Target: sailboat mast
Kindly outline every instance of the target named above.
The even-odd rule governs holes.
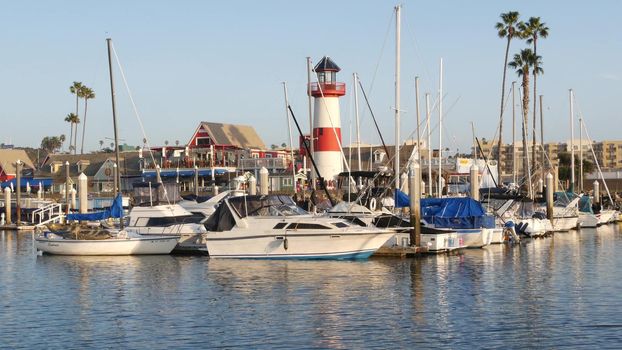
[[[541,158],[541,178],[544,182],[545,180],[545,147],[544,138],[543,117],[543,95],[539,95],[540,113],[540,123],[541,149],[542,153]]]
[[[286,82],[282,82],[284,91],[285,106],[286,118],[288,127],[289,141],[290,151],[290,155],[292,163],[292,180],[293,180],[292,184],[294,193],[297,193],[296,182],[296,171],[294,155],[293,150],[293,141],[291,129],[291,122],[289,116],[289,112],[288,108],[289,104],[288,98],[287,87]]]
[[[571,157],[570,162],[571,160],[571,167],[570,172],[571,176],[570,187],[570,192],[574,192],[575,174],[574,148],[574,125],[573,121],[574,109],[574,103],[573,90],[569,88],[570,108],[570,125],[571,137],[570,141]]]
[[[438,198],[442,198],[442,186],[441,182],[442,176],[442,120],[442,112],[443,90],[442,84],[443,82],[443,60],[444,59],[440,58],[440,64],[439,87],[439,146],[438,157],[439,161],[438,174],[438,189],[437,187]]]
[[[311,87],[311,70],[312,70],[311,66],[312,62],[311,61],[311,57],[307,57],[307,85],[309,90],[308,93],[308,108],[309,130],[309,153],[310,153],[309,157],[313,157],[314,147],[313,122],[312,105],[312,97],[310,89]],[[310,177],[313,191],[316,190],[316,174],[312,168],[310,172]]]
[[[583,192],[583,155],[582,148],[583,144],[582,141],[583,135],[583,131],[581,126],[583,122],[581,116],[579,116],[579,129],[580,133],[579,144],[579,160],[580,164],[579,165],[579,182],[578,186],[579,190],[579,194]]]
[[[361,163],[362,165],[361,154],[360,130],[359,108],[358,105],[358,84],[357,82],[358,78],[357,73],[353,73],[353,77],[354,99],[354,104],[356,124],[356,133],[357,153],[358,167],[358,171],[362,170]]]
[[[429,188],[428,193],[431,197],[433,193],[432,165],[432,161],[431,163],[432,155],[431,143],[430,116],[430,99],[429,101],[430,94],[426,92],[425,96],[426,102],[426,120],[427,138],[428,160],[428,186]]]
[[[516,83],[514,80],[512,83],[512,183],[516,183]]]
[[[401,5],[395,6],[396,24],[396,40],[395,75],[395,154],[394,158],[395,186],[396,190],[400,188],[400,163],[399,159],[400,133],[400,39],[401,41],[400,34],[401,20],[400,15],[401,9]]]
[[[416,126],[417,134],[417,155],[418,155],[417,159],[419,164],[421,163],[420,140],[420,112],[419,91],[419,78],[417,75],[415,78],[416,110],[416,118],[417,128]]]
[[[115,157],[115,161],[117,165],[117,170],[115,175],[116,179],[117,186],[114,190],[117,195],[121,195],[120,166],[120,160],[118,138],[118,129],[116,116],[116,112],[115,95],[113,74],[112,65],[112,43],[111,38],[107,38],[108,59],[109,67],[109,72],[111,92],[112,110],[113,123],[114,133]],[[123,222],[123,218],[120,218],[120,229],[124,228]]]

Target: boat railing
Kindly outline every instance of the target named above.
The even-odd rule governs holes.
[[[32,212],[32,223],[37,226],[41,226],[51,222],[57,223],[63,221],[64,215],[62,208],[62,204],[58,203],[52,203],[47,205]]]

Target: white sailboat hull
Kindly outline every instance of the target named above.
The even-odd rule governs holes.
[[[612,222],[615,214],[615,210],[600,210],[602,211],[598,214],[595,215],[598,217],[598,226],[606,224]]]
[[[495,229],[490,229],[492,230],[491,235],[491,244],[500,244],[505,242],[504,236],[504,232],[503,228],[493,228]]]
[[[577,214],[577,216],[555,217],[553,219],[549,231],[556,232],[560,232],[569,231],[576,228],[578,224],[579,219]]]
[[[594,228],[598,226],[599,220],[597,216],[591,213],[584,212],[580,212],[579,215],[579,219],[578,221],[581,228]]]
[[[40,237],[35,237],[35,244],[36,248],[44,253],[60,255],[86,255],[90,256],[103,255],[140,255],[163,254],[169,254],[173,249],[177,243],[177,237],[164,237],[141,238],[113,238],[102,240],[85,240],[59,239]]]

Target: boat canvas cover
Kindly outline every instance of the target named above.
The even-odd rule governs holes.
[[[423,219],[437,227],[460,229],[481,228],[495,228],[494,217],[486,214],[481,204],[468,196],[463,198],[433,198],[421,199],[421,215]]]
[[[248,216],[270,216],[269,209],[271,207],[277,207],[283,205],[296,206],[296,204],[291,197],[283,195],[251,195],[249,196],[242,196],[230,198],[229,201],[230,205],[235,209],[240,217],[241,218]]]
[[[400,208],[409,207],[410,205],[410,198],[407,194],[402,191],[398,189],[395,189],[395,208]]]
[[[67,217],[68,220],[93,221],[103,220],[110,218],[120,218],[123,216],[123,212],[122,199],[121,195],[117,195],[110,207],[103,211],[90,213],[80,214],[68,214]]]
[[[236,224],[235,219],[229,208],[225,202],[220,202],[216,210],[208,219],[204,224],[207,231],[214,232],[219,232],[228,231],[232,229]]]

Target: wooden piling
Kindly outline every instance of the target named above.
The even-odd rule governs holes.
[[[546,202],[547,214],[547,218],[552,221],[554,216],[553,206],[554,202],[553,198],[553,194],[555,190],[554,181],[554,177],[551,173],[547,173],[546,178]]]
[[[411,231],[410,238],[411,246],[420,246],[420,238],[421,232],[420,219],[420,215],[421,181],[421,176],[420,167],[417,162],[413,162],[410,167],[409,174],[410,204],[410,209],[411,225],[414,227]]]
[[[5,187],[4,191],[5,207],[5,213],[6,215],[5,224],[10,224],[12,223],[11,214],[11,209],[12,211],[11,204],[11,190],[9,187]]]
[[[470,171],[470,188],[471,196],[474,200],[479,201],[479,168],[475,163],[471,166]]]

